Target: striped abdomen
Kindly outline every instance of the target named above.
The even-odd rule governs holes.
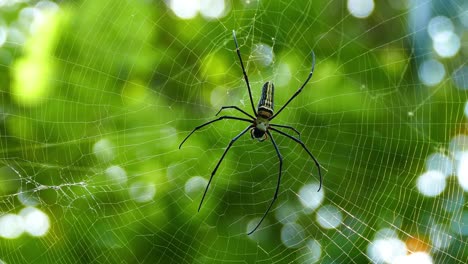
[[[274,109],[274,98],[273,100],[274,94],[274,86],[272,82],[267,82],[263,85],[261,97],[259,101],[258,108],[258,114],[263,117],[265,118],[269,118],[273,115]]]
[[[263,141],[267,139],[267,135],[266,133],[269,126],[269,119],[273,116],[274,106],[273,98],[274,94],[274,86],[272,82],[267,82],[263,85],[261,97],[259,101],[258,108],[258,113],[255,120],[251,133],[252,138],[254,138],[260,141]]]

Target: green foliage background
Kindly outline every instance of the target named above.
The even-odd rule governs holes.
[[[280,237],[281,224],[274,218],[275,208],[253,240],[245,235],[248,221],[263,214],[274,192],[278,162],[271,144],[254,142],[245,136],[229,153],[211,187],[204,208],[196,214],[201,191],[192,197],[185,193],[184,184],[192,176],[208,177],[226,144],[246,125],[233,122],[220,123],[194,135],[181,151],[176,148],[191,129],[212,117],[220,105],[239,105],[249,111],[248,98],[230,32],[236,30],[251,81],[254,98],[258,98],[262,83],[268,79],[278,81],[281,77],[275,66],[287,61],[293,76],[289,84],[277,85],[275,101],[278,109],[304,80],[310,68],[310,50],[316,51],[317,63],[313,79],[303,92],[278,118],[277,122],[294,126],[302,132],[302,138],[325,168],[324,182],[325,202],[343,209],[344,223],[339,229],[326,230],[315,224],[314,215],[301,215],[298,220],[305,227],[307,235],[321,242],[323,251],[321,263],[367,263],[366,248],[377,229],[395,225],[403,240],[415,235],[426,242],[431,221],[449,222],[437,199],[423,198],[414,187],[417,176],[424,171],[424,160],[430,153],[445,148],[451,137],[466,130],[462,111],[467,99],[466,91],[458,91],[449,80],[432,90],[419,84],[415,64],[421,57],[412,50],[407,25],[407,10],[390,9],[386,1],[379,1],[372,17],[361,21],[347,14],[345,1],[262,1],[249,6],[237,1],[230,2],[230,13],[224,18],[208,21],[200,16],[190,20],[178,19],[162,1],[85,0],[60,2],[61,11],[50,17],[40,33],[27,39],[24,45],[9,43],[0,49],[1,137],[0,163],[5,166],[0,176],[1,212],[15,213],[22,208],[17,196],[21,191],[40,201],[37,206],[51,218],[51,228],[46,236],[39,238],[24,235],[14,240],[0,239],[0,258],[7,263],[149,263],[290,262],[296,260],[300,250],[283,247]],[[285,173],[276,207],[287,201],[297,201],[296,192],[306,183],[318,181],[313,164],[298,145],[276,136],[285,160]],[[137,203],[129,197],[128,188],[107,180],[105,172],[110,165],[120,165],[127,173],[130,182],[143,181],[156,186],[156,195],[150,203]],[[261,67],[248,54],[258,41],[274,47],[275,61],[272,67]],[[465,237],[455,241],[448,250],[433,257],[447,263],[468,258]],[[103,137],[112,142],[110,158],[93,155],[93,145]],[[0,12],[6,22],[17,18],[18,8]],[[224,89],[214,106],[210,98],[215,89]],[[445,63],[449,69],[459,64],[458,58]],[[442,197],[450,197],[459,192],[453,188]]]

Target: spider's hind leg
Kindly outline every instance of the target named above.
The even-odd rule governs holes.
[[[252,231],[251,231],[247,234],[249,235],[256,231],[266,217],[277,198],[279,192],[280,182],[281,184],[282,167],[283,161],[282,156],[274,139],[269,131],[266,131],[267,135],[271,138],[271,141],[275,149],[280,163],[279,164],[279,172],[277,184],[275,192],[272,201],[259,222]]]
[[[302,146],[303,148],[308,154],[314,162],[318,170],[319,178],[319,186],[318,190],[319,192],[322,186],[322,181],[321,166],[317,159],[314,156],[302,141],[277,129],[273,128],[270,129],[285,136],[291,139]]]

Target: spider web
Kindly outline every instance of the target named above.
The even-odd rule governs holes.
[[[0,262],[11,263],[55,262],[204,263],[234,262],[297,263],[463,263],[468,259],[468,210],[465,199],[468,188],[460,179],[467,174],[467,90],[466,66],[467,6],[460,1],[375,1],[375,9],[369,17],[360,19],[351,14],[347,4],[360,1],[225,1],[225,15],[213,18],[202,12],[193,18],[180,19],[168,1],[98,1],[84,0],[75,2],[11,1],[0,14],[1,134],[0,201]],[[301,146],[277,133],[273,133],[284,160],[280,193],[267,218],[252,236],[246,235],[259,221],[272,199],[277,184],[279,160],[270,141],[255,142],[246,134],[234,144],[214,177],[201,210],[197,209],[209,176],[230,140],[248,125],[242,122],[220,121],[196,132],[179,151],[178,144],[194,127],[212,119],[222,105],[236,105],[251,113],[250,102],[232,37],[232,29],[236,31],[256,106],[263,83],[271,79],[275,84],[275,110],[279,109],[305,80],[310,70],[312,49],[317,56],[314,76],[298,97],[275,119],[275,123],[292,126],[301,131],[301,139],[323,166],[323,189],[317,193],[318,175],[313,163]],[[442,56],[434,50],[427,32],[428,21],[437,15],[452,20],[461,44],[456,56]],[[226,115],[241,116],[235,110],[224,110]],[[441,66],[446,74],[436,81]],[[2,43],[2,29],[9,34]]]

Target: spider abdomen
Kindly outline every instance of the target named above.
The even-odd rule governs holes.
[[[252,137],[260,141],[264,141],[267,137],[266,136],[266,132],[269,126],[269,120],[273,115],[274,107],[274,103],[273,99],[274,95],[274,86],[272,82],[268,81],[263,85],[262,90],[261,97],[258,104],[258,113],[255,120],[253,128],[251,132]]]
[[[258,106],[258,115],[268,119],[273,115],[274,109],[274,86],[272,82],[268,81],[263,85],[262,90],[261,98],[260,98]]]

